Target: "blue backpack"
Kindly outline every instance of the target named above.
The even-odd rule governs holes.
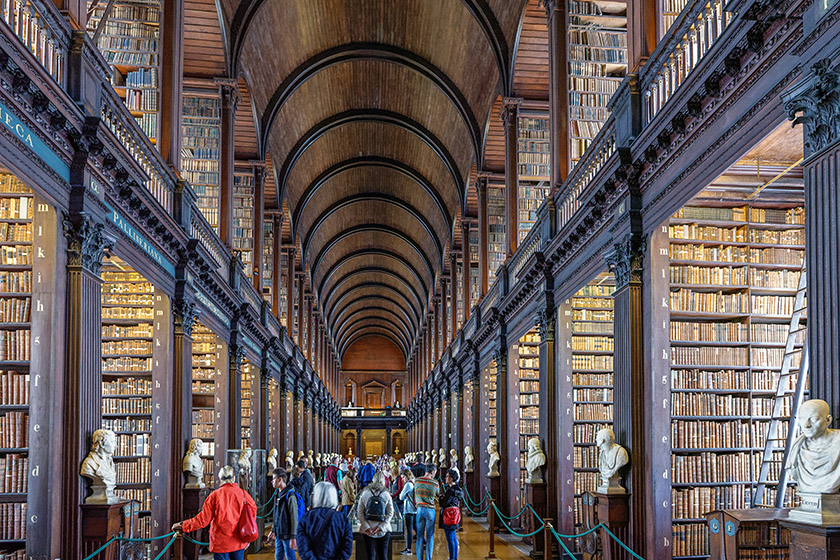
[[[306,512],[305,503],[303,497],[299,494],[293,489],[292,489],[290,494],[294,495],[297,501],[298,522],[302,516]]]

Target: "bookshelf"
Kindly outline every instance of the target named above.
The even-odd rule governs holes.
[[[252,172],[245,173],[237,171],[234,176],[233,197],[233,249],[239,253],[246,276],[251,276],[253,272],[254,257],[253,252],[254,224],[253,212],[254,206],[254,177]]]
[[[496,404],[497,388],[497,374],[498,370],[497,363],[495,360],[487,367],[488,389],[488,438],[497,438],[498,434],[497,429],[497,408]]]
[[[220,139],[221,135],[220,100],[217,92],[186,92],[183,98],[182,125],[182,155],[181,170],[183,178],[190,184],[196,196],[196,205],[213,228],[218,232],[220,199]]]
[[[273,302],[273,292],[274,246],[274,221],[270,219],[263,222],[263,233],[264,239],[262,260],[263,258],[262,275],[262,294],[265,301]]]
[[[609,116],[607,105],[611,97],[616,91],[627,71],[627,3],[621,0],[571,0],[569,4],[569,108],[570,120],[569,127],[571,164],[575,165]]]
[[[281,277],[279,283],[279,291],[278,300],[280,308],[278,313],[280,322],[287,330],[289,336],[292,337],[292,332],[289,328],[287,317],[287,297],[289,281],[288,251],[281,251],[279,258],[279,269]]]
[[[584,507],[582,496],[585,492],[594,492],[598,485],[598,450],[595,444],[596,434],[601,428],[612,427],[614,324],[614,299],[615,282],[612,272],[603,272],[574,294],[570,301],[571,317],[570,343],[571,349],[572,394],[574,402],[573,435],[574,501],[574,521],[576,527],[583,523]]]
[[[97,40],[97,47],[112,71],[111,84],[143,131],[154,144],[157,138],[159,129],[159,87],[158,76],[159,68],[158,45],[161,13],[159,0],[116,0],[113,5],[109,17],[103,21],[107,3],[93,3],[87,29],[91,37],[100,25],[101,32]]]
[[[114,457],[117,474],[116,494],[122,499],[139,501],[141,510],[139,533],[144,539],[151,536],[151,517],[152,489],[151,485],[153,386],[152,375],[153,371],[155,290],[152,284],[118,257],[110,256],[104,263],[101,273],[102,281],[101,311],[102,359],[102,397],[101,406],[103,427],[116,432],[117,448]]]
[[[241,366],[241,405],[240,409],[241,417],[241,432],[240,449],[250,448],[252,439],[251,426],[251,404],[253,384],[260,381],[254,379],[251,364],[248,359],[243,359]]]
[[[480,298],[479,273],[479,233],[477,228],[471,228],[469,236],[470,266],[469,274],[470,290],[470,310],[478,303]]]
[[[531,438],[540,436],[539,415],[539,351],[540,337],[537,329],[532,329],[519,340],[517,361],[519,400],[519,445],[520,455],[519,459],[520,467],[520,509],[526,502],[526,488],[525,484],[528,477],[526,465],[528,450],[528,442]]]
[[[218,366],[219,358],[216,335],[209,329],[197,321],[193,328],[192,387],[192,438],[202,438],[204,445],[201,454],[204,465],[204,483],[211,489],[214,485],[214,475],[215,437],[216,433],[215,420],[215,394],[217,390],[216,377],[218,373]]]
[[[488,244],[488,285],[492,285],[498,269],[506,259],[505,214],[505,190],[504,185],[498,185],[488,184],[487,189]]]
[[[687,3],[687,0],[659,0],[659,37],[662,38],[666,34],[681,12]]]
[[[518,234],[520,243],[527,235],[537,220],[537,211],[542,202],[548,194],[549,188],[549,162],[550,158],[549,145],[549,122],[547,117],[521,116],[519,120],[518,161],[519,186],[518,201]]]
[[[0,520],[0,558],[25,558],[27,513],[28,509],[30,441],[30,347],[32,320],[34,195],[31,190],[12,174],[0,173],[0,474]]]
[[[749,508],[768,430],[774,392],[778,382],[804,250],[804,210],[801,200],[726,199],[715,193],[713,197],[700,196],[672,216],[669,226],[670,286],[672,498],[674,557],[701,557],[710,555],[708,527],[704,516],[711,510]],[[694,484],[696,473],[704,473],[702,487]],[[768,487],[769,501],[776,488]],[[798,343],[804,343],[804,331]]]

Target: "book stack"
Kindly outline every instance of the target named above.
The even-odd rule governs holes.
[[[254,220],[253,216],[254,204],[254,177],[252,173],[237,172],[234,176],[233,209],[233,248],[238,254],[242,262],[246,275],[250,277],[253,273],[253,252]]]
[[[220,146],[221,128],[220,113],[221,109],[218,92],[202,94],[186,93],[183,99],[182,124],[182,147],[181,170],[182,176],[191,186],[196,196],[196,204],[211,226],[218,231],[220,195]]]
[[[527,476],[526,462],[528,451],[528,442],[531,438],[540,436],[539,417],[539,379],[540,375],[539,360],[539,352],[540,336],[537,329],[532,329],[519,340],[517,363],[519,391],[519,438],[520,460],[520,502],[516,509],[520,509],[526,502],[526,490],[525,483]]]
[[[216,378],[220,373],[218,366],[220,359],[220,351],[216,335],[209,329],[199,322],[195,322],[193,326],[192,371],[193,394],[192,403],[192,438],[201,438],[204,442],[205,448],[202,452],[202,457],[205,463],[204,483],[212,489],[215,480],[213,462],[213,452],[215,448],[215,402]]]

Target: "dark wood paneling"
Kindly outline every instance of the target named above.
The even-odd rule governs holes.
[[[397,347],[389,340],[380,336],[369,336],[361,338],[347,349],[342,359],[342,370],[346,372],[352,371],[387,372],[400,372],[405,370],[405,360]],[[360,387],[369,380],[364,374],[354,374],[350,375]],[[379,376],[375,377],[385,385],[390,385],[390,381],[387,382]]]

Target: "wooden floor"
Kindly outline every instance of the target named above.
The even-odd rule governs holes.
[[[486,523],[482,526],[479,522],[485,520],[481,519],[477,522],[470,518],[465,518],[463,526],[465,530],[459,533],[460,541],[460,547],[459,560],[484,560],[488,551],[488,536]],[[496,538],[495,549],[496,557],[501,560],[523,559],[527,557],[528,548],[521,544],[521,541],[516,541],[511,537],[506,535]],[[448,551],[444,534],[442,530],[436,530],[435,535],[434,553],[433,558],[437,560],[448,560]],[[393,560],[416,560],[416,553],[409,556],[400,556],[399,551],[404,547],[404,540],[396,541],[392,540]],[[248,558],[252,560],[274,560],[273,548],[266,548],[262,553],[249,555]],[[504,542],[509,539],[513,544]]]

